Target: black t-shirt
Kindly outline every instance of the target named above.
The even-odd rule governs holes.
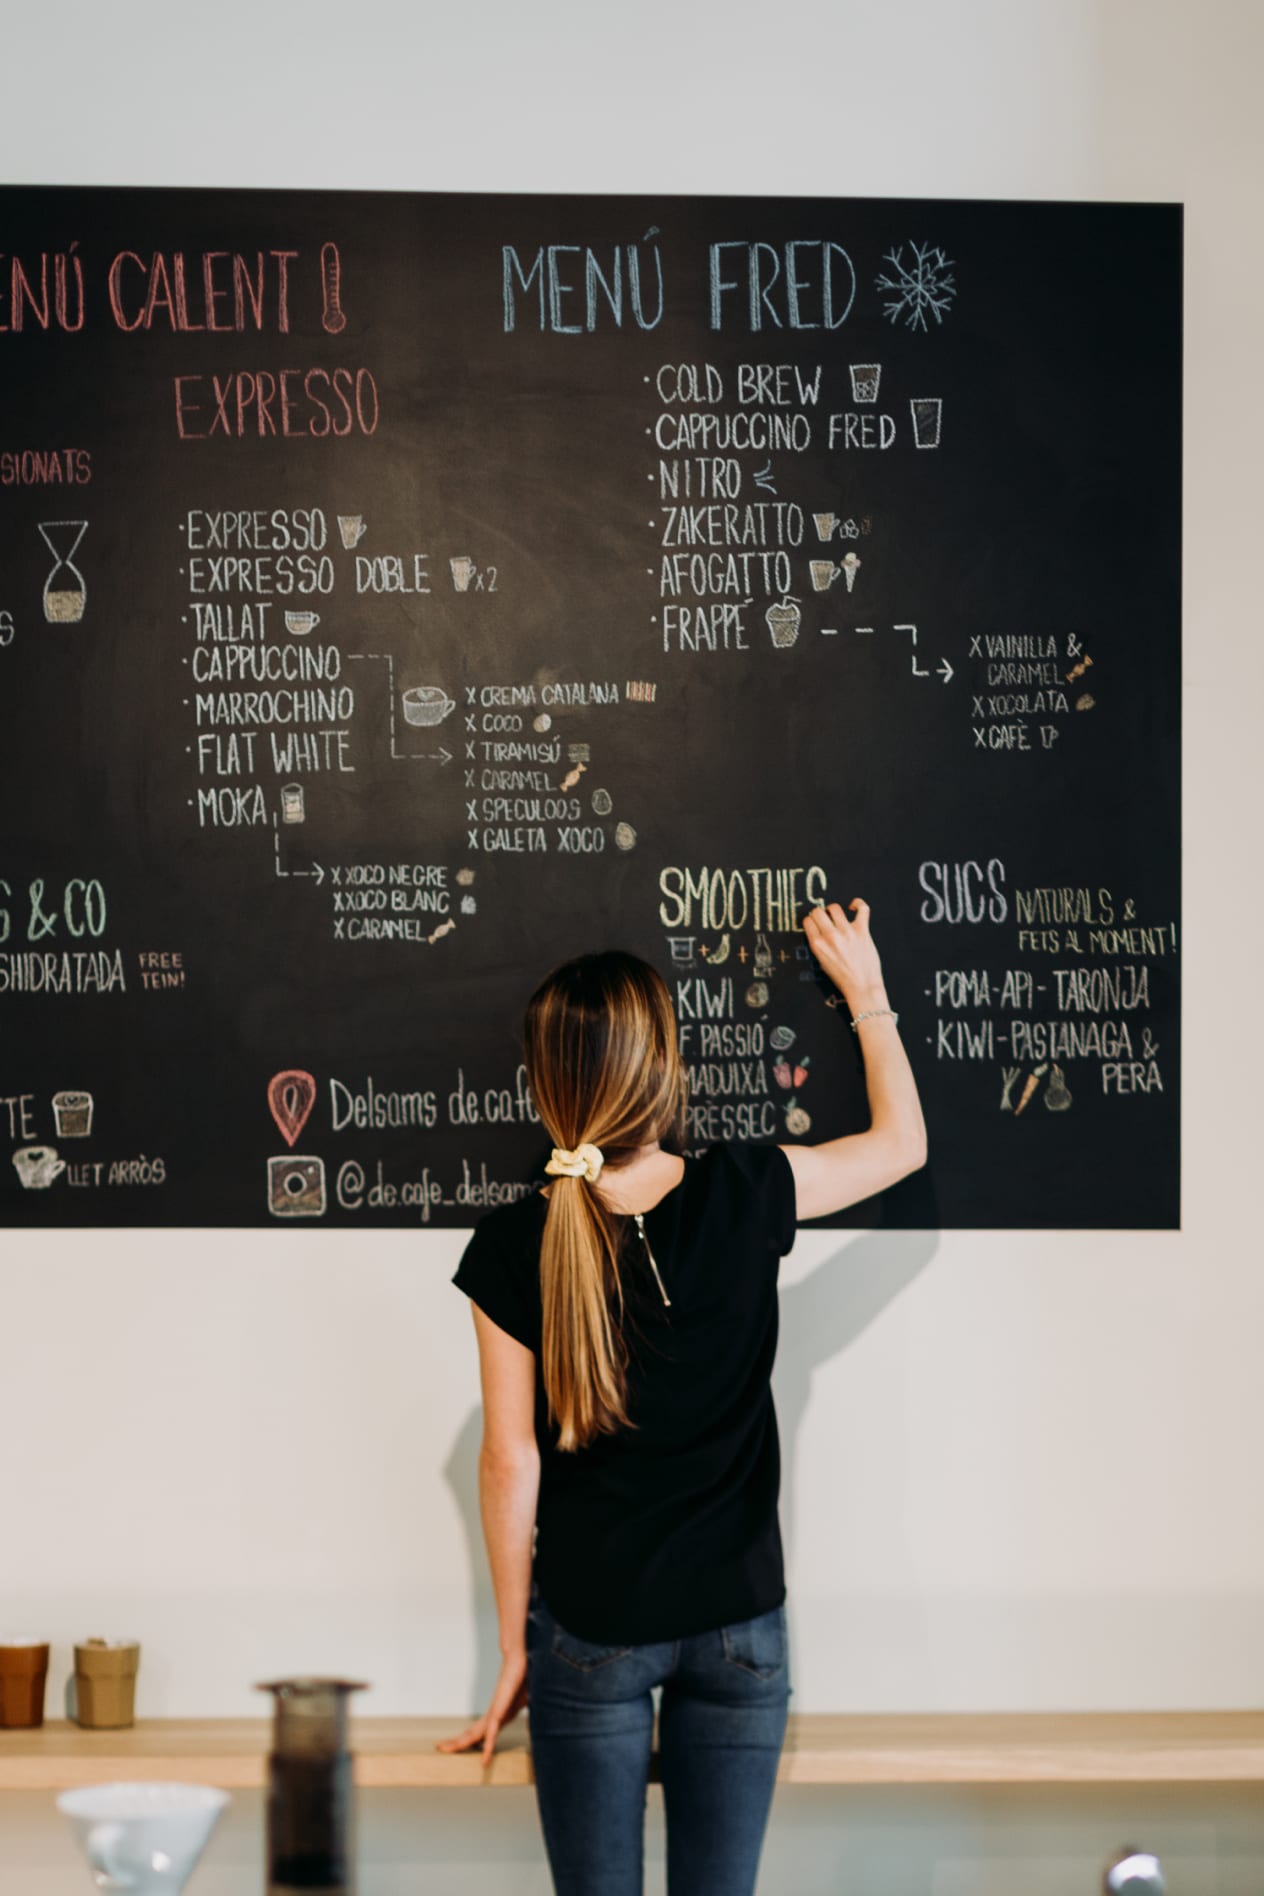
[[[718,1144],[685,1163],[683,1180],[644,1216],[644,1228],[672,1304],[665,1307],[631,1217],[621,1258],[628,1364],[628,1415],[635,1425],[563,1454],[548,1419],[540,1368],[542,1317],[538,1255],[548,1202],[538,1190],[483,1217],[452,1280],[499,1326],[535,1353],[536,1435],[541,1457],[535,1575],[545,1605],[576,1636],[620,1645],[667,1641],[753,1617],[782,1603],[786,1595],[778,1514],[780,1458],[770,1379],[778,1335],[778,1262],[795,1240],[795,1186],[790,1163],[781,1148]]]

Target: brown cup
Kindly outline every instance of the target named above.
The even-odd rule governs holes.
[[[140,1655],[140,1643],[129,1641],[106,1642],[99,1639],[92,1639],[75,1645],[74,1692],[74,1719],[81,1727],[99,1729],[130,1727],[134,1722],[134,1693]]]
[[[6,1641],[0,1638],[0,1727],[9,1728],[39,1727],[43,1725],[45,1691],[49,1658],[48,1642]]]

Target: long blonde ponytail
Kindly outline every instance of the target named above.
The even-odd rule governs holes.
[[[529,1000],[524,1033],[525,1062],[531,1091],[545,1128],[557,1145],[573,1151],[586,1142],[600,1148],[606,1164],[616,1168],[637,1148],[656,1140],[679,1144],[684,1132],[685,1074],[678,1052],[676,1023],[667,986],[651,965],[630,954],[612,952],[581,957],[555,970]],[[626,1404],[627,1350],[622,1331],[623,1299],[619,1252],[623,1226],[584,1176],[558,1176],[551,1183],[540,1260],[543,1325],[542,1374],[550,1418],[558,1424],[560,1449],[574,1450],[629,1423]]]

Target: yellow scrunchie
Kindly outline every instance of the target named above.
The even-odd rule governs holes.
[[[561,1148],[553,1148],[551,1158],[544,1168],[546,1173],[558,1176],[583,1177],[590,1182],[595,1182],[603,1168],[604,1158],[600,1148],[590,1143],[583,1143],[574,1152]]]

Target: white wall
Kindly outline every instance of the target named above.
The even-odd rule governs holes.
[[[799,1709],[1237,1707],[1264,1701],[1264,1540],[1258,1462],[1264,1395],[1257,1359],[1264,1309],[1256,1202],[1263,1053],[1254,963],[1264,915],[1251,857],[1262,784],[1256,563],[1264,270],[1257,236],[1264,11],[1251,0],[893,0],[519,5],[221,4],[210,11],[81,2],[2,14],[0,177],[28,182],[1184,200],[1187,215],[1183,1230],[1179,1233],[812,1234],[789,1263],[777,1388],[786,1447],[785,1505]],[[486,1692],[495,1653],[475,1516],[476,1368],[465,1301],[447,1285],[460,1236],[262,1231],[14,1234],[0,1240],[0,1473],[6,1518],[25,1522],[0,1548],[0,1621],[48,1629],[59,1683],[73,1638],[97,1631],[143,1637],[142,1715],[257,1712],[250,1682],[293,1669],[336,1670],[373,1681],[365,1712],[468,1711]],[[1173,1896],[1256,1896],[1264,1881],[1264,1822],[1228,1796],[988,1798],[794,1792],[778,1797],[763,1887],[916,1896],[1091,1890],[1103,1855],[1135,1829],[1170,1856]],[[366,1800],[366,1896],[415,1884],[419,1864],[436,1890],[545,1890],[529,1797],[506,1793],[494,1812],[459,1799]],[[0,1801],[0,1896],[73,1887],[70,1851],[40,1800]],[[241,1798],[198,1875],[206,1896],[257,1886],[259,1801]]]

